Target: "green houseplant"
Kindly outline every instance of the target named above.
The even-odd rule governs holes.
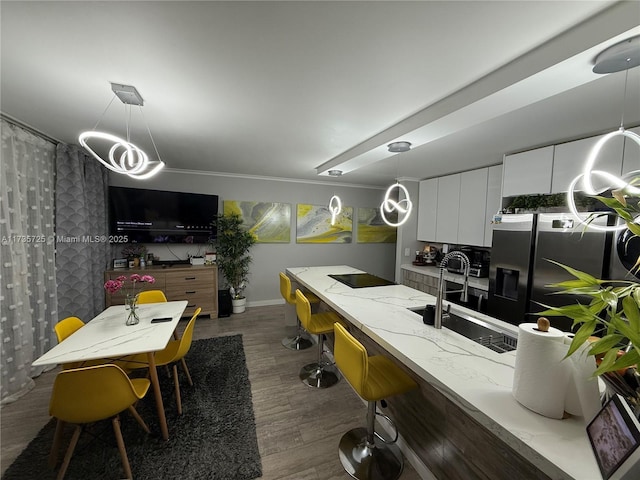
[[[635,373],[640,362],[640,283],[634,279],[604,280],[555,262],[569,273],[574,279],[550,285],[558,290],[558,293],[584,295],[591,299],[587,306],[577,303],[560,307],[550,307],[537,314],[551,316],[565,316],[574,320],[574,328],[579,326],[566,356],[572,355],[594,335],[598,336],[598,340],[592,341],[587,354],[596,356],[600,363],[594,375],[612,374],[617,375],[626,373],[629,367],[633,367]],[[634,175],[629,182],[630,187],[611,191],[611,197],[599,196],[593,197],[624,221],[633,238],[640,236],[640,226],[636,220],[640,214],[640,195],[634,187],[640,185],[640,175]],[[640,267],[640,257],[632,269],[635,273]],[[594,213],[591,219],[607,213]],[[640,400],[640,392],[636,392],[634,396]]]
[[[244,300],[243,291],[248,281],[249,269],[252,258],[249,253],[256,240],[253,234],[244,227],[242,218],[237,214],[219,214],[214,220],[217,232],[216,238],[211,243],[216,252],[216,262],[226,281],[233,300]],[[240,310],[244,311],[244,307],[237,307],[233,311]]]

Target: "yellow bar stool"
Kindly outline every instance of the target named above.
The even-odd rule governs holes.
[[[307,336],[302,328],[299,317],[297,319],[297,334],[292,337],[286,337],[281,342],[284,347],[293,350],[302,350],[307,349],[313,346],[313,340]],[[296,297],[294,292],[292,292],[291,280],[285,273],[281,272],[279,273],[280,287],[280,293],[287,303],[292,305],[296,305]],[[311,292],[307,292],[305,295],[311,304],[316,304],[320,302],[320,299]]]
[[[361,480],[394,480],[400,477],[403,469],[403,461],[401,452],[395,443],[398,437],[396,428],[396,438],[389,442],[375,432],[376,402],[391,396],[404,393],[417,387],[416,383],[401,369],[389,359],[381,355],[369,356],[363,345],[357,340],[340,324],[336,323],[334,327],[335,338],[334,353],[336,363],[342,374],[361,397],[368,402],[367,428],[357,428],[349,431],[340,439],[339,450],[340,460],[346,472],[354,478]],[[377,413],[385,418],[396,427],[387,416]]]
[[[317,362],[305,365],[300,371],[299,376],[302,382],[311,387],[320,388],[327,388],[332,386],[339,381],[338,372],[334,365],[327,362],[323,362],[322,358],[324,346],[324,334],[333,332],[333,323],[340,321],[340,317],[334,312],[321,312],[312,314],[309,300],[300,290],[296,290],[296,309],[297,315],[303,327],[310,333],[318,335],[318,358]]]

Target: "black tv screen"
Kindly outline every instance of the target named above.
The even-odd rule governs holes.
[[[111,236],[126,236],[128,242],[149,243],[205,243],[214,238],[216,233],[212,222],[218,212],[218,196],[214,195],[154,190],[109,186],[109,220]]]

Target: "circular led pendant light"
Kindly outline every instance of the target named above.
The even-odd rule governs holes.
[[[111,134],[95,130],[113,101],[113,97],[93,131],[86,131],[80,134],[78,141],[91,155],[109,169],[117,173],[124,174],[136,179],[146,179],[152,177],[166,165],[161,160],[149,128],[145,119],[146,128],[158,158],[157,162],[152,162],[144,151],[129,141],[129,129],[128,120],[126,125],[127,136],[126,140]],[[125,104],[129,106],[129,116],[131,111],[131,105],[143,106],[143,100],[135,87],[131,86],[112,83],[112,89],[115,95]],[[97,145],[100,141],[104,145],[100,150],[108,150],[108,162],[96,152]]]
[[[396,183],[389,186],[385,193],[383,201],[380,207],[380,212],[384,222],[389,226],[396,227],[403,225],[409,218],[412,211],[413,205],[410,199],[408,190],[396,180]],[[407,141],[398,141],[388,144],[388,152],[401,153],[411,150],[411,143]],[[393,214],[397,215],[396,221],[388,217]],[[393,195],[397,189],[397,196]]]
[[[593,73],[605,74],[626,71],[623,99],[623,110],[620,128],[613,132],[608,133],[598,140],[591,150],[587,158],[583,172],[574,178],[569,186],[567,196],[567,203],[571,212],[580,223],[591,229],[606,231],[616,231],[626,228],[625,224],[614,226],[598,226],[583,220],[578,213],[574,197],[576,184],[582,179],[581,184],[585,193],[592,196],[600,194],[609,189],[621,190],[623,194],[640,195],[640,189],[621,178],[608,172],[599,170],[593,170],[601,150],[606,143],[613,138],[620,136],[625,137],[633,141],[640,147],[640,136],[624,129],[624,107],[629,69],[640,65],[640,36],[636,36],[609,47],[597,56],[593,69]],[[598,190],[594,187],[592,179],[595,175],[606,181],[606,187]],[[640,175],[640,169],[627,173],[626,177],[633,178]],[[634,222],[638,223],[639,217],[635,217]]]
[[[412,211],[413,205],[410,199],[408,191],[403,185],[398,182],[388,187],[384,199],[380,207],[381,216],[386,224],[393,227],[402,226],[408,219]],[[389,214],[397,213],[397,221],[388,218]],[[398,201],[392,198],[392,195],[397,188],[398,192]],[[404,199],[400,199],[400,191],[404,195]]]

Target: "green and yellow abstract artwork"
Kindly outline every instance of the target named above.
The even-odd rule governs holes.
[[[296,239],[297,243],[351,243],[353,234],[353,207],[343,207],[342,212],[338,214],[334,225],[331,225],[331,214],[327,206],[320,206],[305,204],[297,204],[297,235]]]
[[[244,201],[239,201],[225,200],[223,203],[223,210],[224,214],[229,214],[234,213],[240,215],[243,220],[244,225],[253,233],[257,240],[257,243],[290,243],[291,233],[291,204],[285,203]]]
[[[397,228],[387,225],[380,214],[379,208],[363,208],[359,207],[357,218],[357,243],[395,243],[397,239]]]

